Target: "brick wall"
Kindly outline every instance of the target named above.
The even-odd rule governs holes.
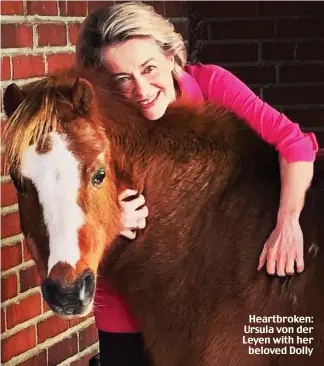
[[[98,352],[97,334],[92,314],[85,319],[77,321],[65,321],[52,314],[41,295],[36,267],[27,250],[20,228],[16,194],[9,177],[4,174],[4,159],[2,155],[1,186],[1,270],[2,301],[1,316],[2,349],[1,362],[4,366],[14,365],[29,366],[33,365],[42,366],[80,366],[87,365],[90,358]],[[97,7],[114,3],[112,1],[29,1],[1,1],[2,26],[1,85],[2,91],[12,82],[21,85],[36,79],[49,72],[69,66],[73,63],[75,46],[80,25],[86,15]],[[183,14],[186,3],[174,3],[154,2],[155,9],[168,17],[172,16],[178,31],[185,35],[187,22],[178,18]],[[1,112],[1,131],[5,125],[5,116]]]
[[[159,13],[172,18],[176,27],[187,39],[192,58],[204,62],[216,63],[232,71],[268,102],[284,112],[305,129],[312,129],[317,133],[320,143],[324,147],[324,3],[318,2],[201,2],[161,2],[151,2]],[[27,366],[87,365],[87,360],[98,351],[97,336],[92,315],[79,321],[64,321],[53,315],[41,297],[36,268],[26,248],[19,224],[16,194],[9,177],[1,170],[1,226],[2,306],[1,310],[2,362],[4,366],[22,365]],[[21,85],[56,69],[68,66],[73,62],[74,47],[80,25],[86,15],[98,6],[114,2],[108,1],[1,1],[2,25],[2,43],[1,70],[2,90],[13,81]],[[2,113],[1,130],[5,124],[5,117]]]
[[[311,130],[315,132],[322,147],[324,146],[324,3],[311,1],[292,2],[284,1],[279,2],[275,1],[243,2],[194,1],[189,3],[191,18],[191,36],[190,42],[194,56],[199,61],[206,63],[216,63],[231,71],[248,85],[267,102],[281,111],[294,121],[299,123],[304,130]]]
[[[40,366],[53,365],[87,365],[89,358],[98,353],[97,334],[92,314],[85,319],[69,321],[60,319],[51,312],[41,296],[36,268],[26,248],[20,229],[17,208],[17,197],[9,176],[3,176],[2,170],[1,185],[2,206],[1,215],[1,258],[2,274],[1,278],[2,294],[1,322],[2,342],[2,353],[1,364],[6,365]],[[56,69],[71,65],[74,58],[73,52],[80,24],[94,3],[88,6],[87,2],[45,1],[2,1],[1,5],[2,23],[1,28],[2,38],[1,77],[3,89],[13,81],[21,85]],[[2,130],[6,119],[2,113]]]

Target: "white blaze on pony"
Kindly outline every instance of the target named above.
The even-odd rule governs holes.
[[[77,201],[80,184],[80,174],[78,168],[78,162],[74,155],[68,150],[68,145],[66,139],[61,135],[55,132],[49,134],[51,149],[45,153],[37,153],[35,145],[30,146],[25,153],[22,159],[21,167],[23,176],[29,178],[33,183],[38,192],[39,200],[42,207],[44,220],[48,231],[49,239],[49,248],[48,275],[56,263],[61,262],[66,262],[75,268],[76,264],[80,258],[80,251],[78,243],[78,231],[84,223],[84,215]]]

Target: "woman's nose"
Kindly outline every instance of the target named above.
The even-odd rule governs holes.
[[[142,76],[141,76],[135,79],[135,96],[138,98],[143,98],[149,97],[150,84],[146,78]]]

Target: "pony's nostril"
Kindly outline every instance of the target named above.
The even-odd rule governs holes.
[[[50,279],[45,279],[42,285],[42,292],[45,299],[48,303],[56,303],[59,292],[59,284]]]
[[[79,281],[80,286],[79,297],[81,301],[83,301],[87,299],[92,297],[94,291],[95,281],[94,275],[92,271],[91,271],[86,270],[82,275]]]

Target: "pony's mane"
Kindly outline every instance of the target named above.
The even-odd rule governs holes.
[[[27,148],[32,144],[43,144],[51,131],[56,131],[58,127],[58,121],[56,117],[56,106],[57,92],[54,79],[51,77],[46,77],[42,79],[28,84],[22,88],[22,93],[27,96],[8,120],[4,135],[5,147],[5,153],[7,165],[9,169],[19,170],[22,157]]]

